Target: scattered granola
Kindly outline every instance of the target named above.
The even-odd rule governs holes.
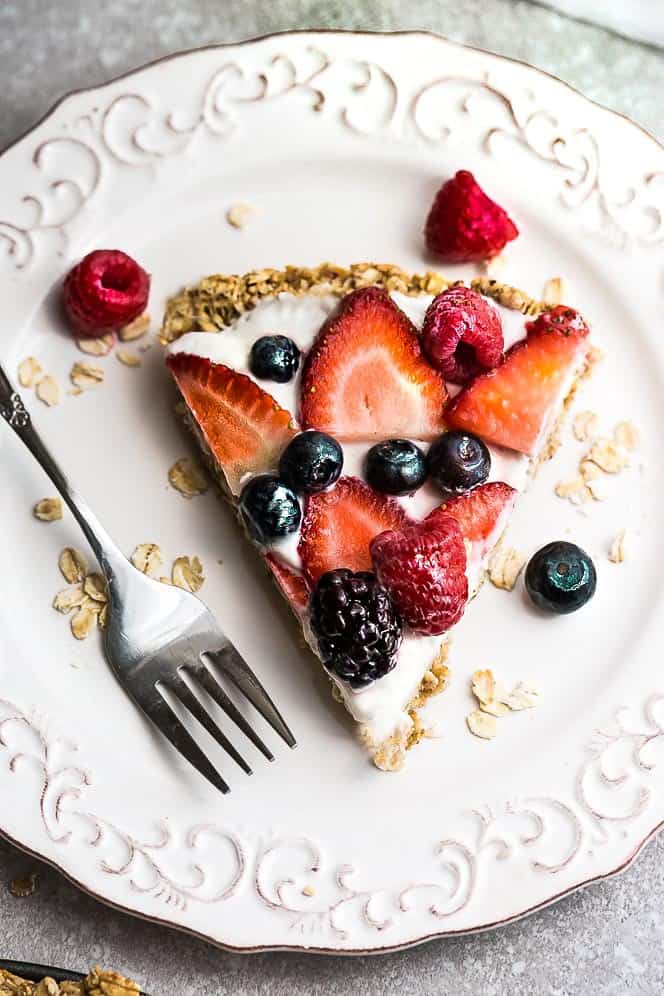
[[[607,438],[603,438],[596,441],[591,448],[587,457],[600,467],[605,473],[616,474],[623,470],[629,464],[629,459],[626,451],[613,440]]]
[[[548,280],[544,287],[542,298],[543,302],[549,305],[557,305],[563,302],[567,292],[564,280],[560,277],[555,277]]]
[[[84,591],[83,582],[79,583],[71,587],[58,592],[54,598],[52,605],[58,611],[66,615],[75,608],[79,607],[86,601],[86,592]]]
[[[491,557],[488,566],[488,578],[494,586],[508,591],[512,590],[525,563],[525,557],[514,548],[499,545]]]
[[[309,897],[313,897],[315,894],[315,889],[312,885],[306,884],[302,889],[302,895]]]
[[[116,356],[119,362],[128,367],[137,367],[141,366],[142,362],[141,358],[134,353],[127,350],[117,350]]]
[[[13,879],[9,885],[9,890],[14,897],[21,898],[25,898],[30,896],[36,891],[37,876],[37,872],[31,872],[24,876],[19,876]]]
[[[107,356],[112,350],[115,344],[115,336],[112,332],[103,336],[94,338],[77,338],[76,342],[79,349],[86,354],[101,357]]]
[[[73,584],[83,581],[88,572],[87,564],[82,554],[74,548],[68,547],[61,552],[58,563],[61,572],[63,576],[68,583]]]
[[[609,551],[608,557],[609,561],[616,564],[624,562],[627,558],[629,554],[629,535],[626,529],[622,529],[615,537],[612,542]]]
[[[60,389],[58,384],[53,376],[46,374],[38,381],[36,388],[36,395],[43,403],[50,407],[58,404],[60,399]]]
[[[568,481],[561,481],[557,483],[554,490],[556,495],[561,498],[567,498],[574,504],[582,504],[590,499],[592,496],[590,489],[584,477],[580,476]]]
[[[119,337],[121,341],[126,342],[134,341],[145,335],[150,326],[150,315],[146,312],[135,319],[131,322],[119,330]]]
[[[163,555],[159,546],[154,543],[142,543],[137,546],[132,554],[130,559],[132,564],[141,572],[148,575],[152,575],[163,563]]]
[[[173,565],[171,577],[173,585],[177,586],[193,593],[197,592],[202,586],[205,579],[201,562],[198,557],[181,556],[176,559]]]
[[[71,620],[70,626],[72,633],[76,639],[81,640],[85,639],[89,634],[96,623],[96,614],[89,605],[86,600],[78,609]]]
[[[586,410],[577,413],[573,421],[573,431],[575,438],[579,441],[589,441],[595,439],[599,432],[599,418],[594,412]]]
[[[39,362],[34,357],[30,356],[24,359],[18,366],[18,377],[20,385],[29,388],[35,386],[39,381],[43,375],[43,370]]]
[[[471,678],[471,689],[479,704],[479,710],[472,713],[466,719],[471,732],[478,736],[488,739],[485,733],[477,731],[487,729],[486,723],[480,727],[475,717],[484,714],[487,720],[491,718],[493,725],[489,724],[488,728],[493,731],[491,737],[495,736],[497,730],[496,719],[503,717],[510,711],[518,711],[534,707],[537,703],[539,693],[534,689],[520,682],[509,692],[504,691],[496,681],[492,671],[488,669],[476,670]]]
[[[84,361],[78,361],[73,364],[69,377],[73,385],[82,390],[100,383],[104,380],[104,369]]]
[[[195,461],[188,457],[182,457],[169,470],[168,475],[169,483],[187,499],[205,493],[209,487],[209,482],[201,466]]]
[[[91,573],[86,576],[83,585],[83,589],[86,595],[95,602],[100,602],[104,605],[108,600],[108,596],[105,579],[98,573]]]
[[[466,722],[471,733],[478,738],[489,740],[495,738],[497,731],[497,723],[495,717],[485,712],[479,710],[475,710],[467,715]]]
[[[256,210],[253,206],[245,203],[238,203],[231,206],[226,213],[226,218],[229,224],[238,229],[244,228],[249,221]]]
[[[62,519],[63,515],[62,503],[60,498],[57,497],[53,498],[46,498],[42,499],[35,504],[33,508],[33,513],[35,517],[41,521],[48,522],[56,521]]]
[[[640,437],[637,429],[630,421],[622,421],[615,426],[614,433],[614,442],[619,446],[630,451],[635,451],[638,447],[640,443]]]

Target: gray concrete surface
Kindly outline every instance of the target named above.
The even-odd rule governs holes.
[[[664,839],[651,843],[637,863],[620,878],[596,885],[522,922],[492,934],[432,943],[408,952],[377,958],[335,958],[273,953],[248,957],[222,953],[199,941],[125,917],[79,893],[52,870],[39,867],[38,888],[32,897],[17,900],[7,890],[10,879],[36,867],[36,863],[0,841],[0,957],[56,963],[82,969],[96,961],[131,974],[155,996],[255,996],[318,996],[335,993],[369,996],[431,994],[499,996],[515,993],[554,996],[618,996],[622,994],[661,994],[664,990]],[[561,76],[592,97],[626,113],[664,139],[664,53],[517,0],[187,0],[114,0],[113,4],[78,0],[0,0],[0,148],[26,129],[63,91],[96,83],[163,54],[199,44],[237,40],[268,31],[317,26],[376,29],[425,28],[532,63]]]

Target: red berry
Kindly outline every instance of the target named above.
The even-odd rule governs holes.
[[[150,277],[133,258],[118,250],[98,250],[90,253],[68,273],[64,283],[64,307],[74,335],[78,337],[100,337],[127,324],[144,312],[147,305],[150,286]]]
[[[414,632],[425,635],[439,635],[445,632],[462,617],[468,598],[468,582],[466,574],[466,552],[460,527],[455,518],[439,513],[435,520],[410,525],[398,531],[387,531],[374,538],[370,547],[373,564],[380,583],[385,587],[402,619]]]
[[[425,229],[425,236],[427,249],[451,262],[481,261],[498,255],[507,243],[517,237],[518,229],[504,210],[486,195],[469,171],[462,170],[444,184],[437,193],[427,219]]]
[[[459,525],[464,539],[473,543],[486,544],[489,540],[498,538],[494,533],[506,510],[512,511],[518,494],[515,489],[505,483],[496,481],[484,484],[463,495],[452,498],[431,512],[426,521],[437,521],[442,514],[455,518]]]
[[[435,438],[443,429],[443,415],[447,394],[443,379],[424,359],[414,326],[383,289],[368,287],[354,291],[342,300],[338,309],[323,326],[309,353],[303,370],[301,414],[303,427],[319,429],[342,441],[359,441],[401,437],[423,440]]]
[[[422,333],[422,348],[432,365],[441,371],[446,380],[459,384],[464,384],[483,371],[495,368],[502,362],[504,344],[501,320],[498,311],[477,292],[464,286],[456,286],[448,289],[434,298],[425,315]]]
[[[280,455],[295,434],[290,412],[279,407],[271,395],[261,389],[252,379],[221,364],[211,363],[208,359],[184,353],[177,353],[168,356],[167,365],[210,450],[223,471],[230,489],[235,495],[240,492],[242,479],[247,473],[260,474],[276,469]]]
[[[586,337],[589,333],[589,328],[580,314],[573,309],[564,305],[559,305],[551,309],[542,312],[533,320],[526,323],[526,329],[529,334],[535,334],[545,332],[557,332],[567,336]]]
[[[341,477],[332,489],[312,495],[307,499],[298,548],[306,574],[315,583],[323,573],[340,568],[347,568],[355,572],[371,571],[370,541],[385,529],[401,528],[408,520],[402,506],[394,499],[378,493],[357,477]]]
[[[583,320],[570,309],[557,307],[553,312],[540,315],[535,321],[528,323],[528,335],[509,349],[501,366],[490,372],[480,374],[454,398],[446,413],[446,420],[450,428],[458,429],[480,436],[484,441],[516,450],[528,455],[534,455],[538,448],[542,431],[548,420],[553,406],[560,403],[559,394],[571,369],[577,368],[586,352],[585,337],[589,331]]]

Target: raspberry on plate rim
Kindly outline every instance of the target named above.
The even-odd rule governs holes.
[[[69,271],[65,279],[63,289],[63,304],[73,335],[78,338],[96,338],[118,330],[132,321],[144,312],[148,301],[150,286],[150,276],[132,257],[119,250],[95,250],[87,255]]]

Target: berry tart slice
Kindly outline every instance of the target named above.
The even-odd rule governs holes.
[[[169,368],[185,404],[186,418],[220,484],[334,684],[337,693],[359,725],[360,736],[378,767],[398,771],[407,749],[424,736],[417,710],[446,684],[448,635],[481,585],[487,560],[504,530],[516,500],[540,462],[555,452],[558,422],[591,362],[587,326],[576,310],[562,306],[550,308],[515,289],[487,279],[449,285],[439,274],[410,275],[391,265],[356,264],[347,269],[327,264],[312,270],[291,267],[236,276],[212,275],[168,301],[162,331]]]

